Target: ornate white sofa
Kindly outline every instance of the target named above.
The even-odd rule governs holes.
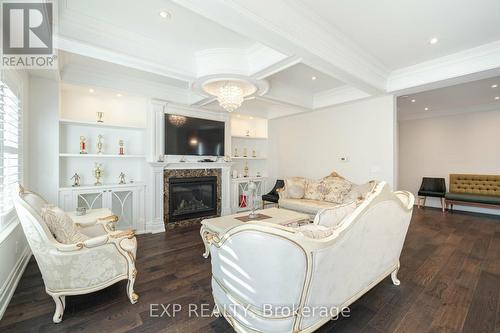
[[[410,192],[392,192],[383,181],[378,184],[362,203],[349,215],[333,227],[332,233],[324,238],[316,239],[307,237],[297,229],[261,222],[252,222],[236,227],[221,236],[202,226],[201,233],[208,251],[207,256],[211,254],[213,296],[218,308],[237,332],[312,332],[327,322],[340,311],[352,303],[390,274],[395,285],[400,285],[396,275],[399,268],[399,259],[412,214],[414,198]],[[321,217],[315,223],[322,225]],[[329,309],[328,314],[323,311]]]
[[[285,186],[279,192],[279,207],[300,212],[310,215],[311,220],[320,210],[332,208],[353,201],[361,202],[368,193],[373,190],[377,182],[373,180],[365,184],[355,184],[348,181],[333,171],[334,176],[328,176],[322,179],[318,180],[307,179],[302,177],[293,177],[285,180]],[[326,200],[320,195],[315,195],[314,190],[313,189],[312,197],[316,196],[318,197],[313,199],[307,196],[312,193],[307,193],[311,183],[321,186],[322,181],[327,183],[328,179],[336,179],[342,182],[348,183],[350,187],[343,196],[338,196],[339,201],[343,197],[341,202],[334,202]],[[293,196],[287,184],[292,180],[304,181],[303,196]]]
[[[15,198],[15,208],[32,252],[35,258],[42,275],[47,292],[53,299],[56,305],[56,309],[53,318],[54,324],[62,321],[65,305],[65,296],[84,294],[103,289],[119,281],[128,279],[127,294],[132,305],[137,302],[139,296],[135,293],[133,288],[137,273],[135,266],[137,242],[133,231],[115,231],[111,223],[115,222],[114,218],[97,221],[93,231],[101,229],[101,236],[89,238],[84,241],[73,244],[62,244],[55,239],[41,216],[41,211],[48,203],[37,194],[27,191],[21,187]]]

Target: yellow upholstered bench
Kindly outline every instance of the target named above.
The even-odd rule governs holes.
[[[500,208],[500,175],[485,175],[463,174],[450,174],[450,180],[449,185],[450,191],[445,195],[446,207],[452,210],[454,204],[485,207],[488,208]]]

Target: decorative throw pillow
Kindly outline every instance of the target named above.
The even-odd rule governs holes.
[[[305,188],[304,199],[315,200],[323,200],[323,194],[324,190],[322,181],[320,180],[308,180],[307,179]]]
[[[317,213],[314,219],[314,224],[334,229],[339,228],[343,220],[353,212],[356,208],[356,202],[352,200],[352,202],[329,208],[324,209]]]
[[[348,193],[352,186],[350,182],[344,179],[334,177],[330,177],[323,180],[324,194],[324,201],[335,203],[342,203],[344,198]]]
[[[42,210],[41,215],[50,231],[54,236],[58,242],[65,244],[73,244],[84,241],[88,239],[88,237],[80,232],[71,219],[65,212],[58,207],[53,205],[46,205]]]
[[[344,199],[345,202],[356,201],[358,205],[365,200],[367,196],[375,187],[377,183],[373,180],[369,182],[364,184],[358,185],[353,185],[350,191],[346,197]]]
[[[285,186],[286,196],[289,198],[296,199],[300,199],[304,197],[305,191],[305,178],[301,177],[293,177],[285,179]]]
[[[297,232],[308,238],[319,239],[325,238],[333,234],[334,230],[335,229],[325,227],[320,225],[308,224],[309,225],[298,226],[300,227],[296,228]]]

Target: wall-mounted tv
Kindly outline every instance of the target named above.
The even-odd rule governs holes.
[[[224,122],[170,114],[165,114],[165,155],[186,155],[209,156],[224,156],[225,123]]]

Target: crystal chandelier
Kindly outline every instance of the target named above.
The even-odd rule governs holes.
[[[226,82],[225,84],[219,87],[217,97],[220,106],[226,110],[226,111],[231,112],[239,108],[244,100],[243,89],[239,87],[239,86],[232,82]]]
[[[186,117],[178,115],[168,115],[168,121],[173,125],[177,127],[179,127],[183,126],[186,122]]]

